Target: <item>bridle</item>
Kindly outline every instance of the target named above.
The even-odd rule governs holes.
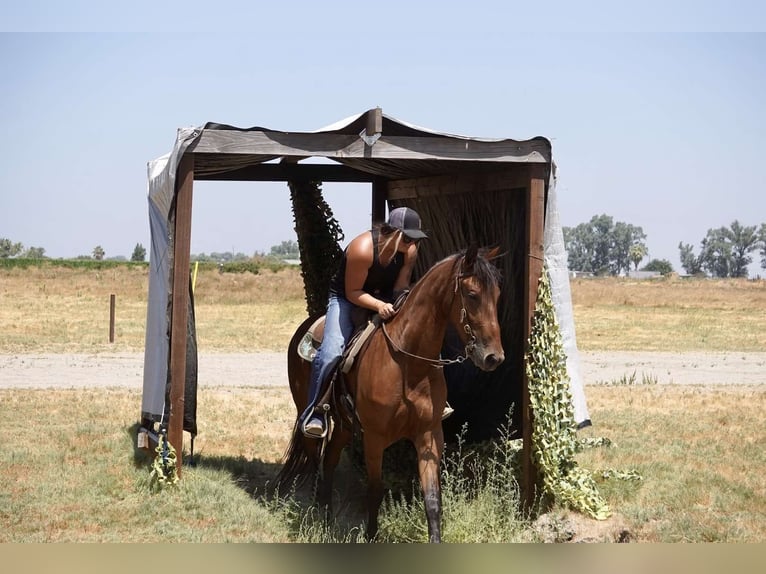
[[[425,362],[436,368],[443,368],[444,366],[463,363],[473,352],[476,346],[476,338],[472,328],[467,319],[467,314],[462,285],[460,280],[475,275],[472,273],[457,273],[455,276],[455,287],[453,293],[453,301],[455,296],[459,291],[461,300],[460,319],[464,331],[468,337],[464,350],[464,355],[460,355],[453,359],[433,359],[408,352],[395,343],[388,332],[385,323],[381,324],[384,335],[393,348],[398,352],[405,355]]]

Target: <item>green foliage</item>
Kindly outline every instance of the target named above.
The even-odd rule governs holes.
[[[42,268],[57,267],[61,267],[73,269],[94,270],[112,269],[123,266],[134,267],[143,267],[149,264],[146,262],[134,262],[111,260],[75,259],[52,259],[48,258],[42,259],[19,258],[7,259],[0,258],[0,269],[8,269],[17,268],[24,269],[32,267]]]
[[[540,477],[543,495],[558,503],[602,520],[611,515],[606,501],[602,498],[590,473],[578,467],[575,457],[577,450],[576,430],[566,368],[566,359],[552,301],[548,272],[546,267],[541,275],[529,344],[525,360],[526,373],[529,381],[530,404],[533,412],[532,451]]]
[[[638,266],[641,261],[648,254],[648,250],[646,246],[642,244],[634,244],[629,247],[628,253],[628,257],[630,261],[634,264],[634,269],[638,270]]]
[[[290,241],[282,241],[280,245],[272,246],[269,255],[281,259],[299,259],[300,255],[299,247],[296,241],[288,240]]]
[[[131,261],[140,262],[145,261],[146,255],[146,250],[141,243],[137,243],[135,247],[131,256]]]
[[[457,543],[526,542],[534,541],[527,520],[521,515],[520,494],[517,478],[519,466],[520,440],[510,440],[511,430],[508,424],[496,440],[470,445],[465,445],[466,427],[458,438],[457,447],[445,454],[441,471],[441,488],[443,519],[442,537],[445,542]],[[428,538],[427,526],[419,484],[415,484],[410,493],[390,491],[381,513],[379,542],[425,542]]]
[[[239,261],[247,261],[251,259],[251,257],[241,252],[234,253],[230,252],[212,252],[209,254],[204,253],[191,254],[189,259],[193,262],[220,263],[224,263]]]
[[[0,238],[0,259],[4,259],[14,257],[20,253],[23,249],[23,243],[13,243],[10,239],[4,238]]]
[[[673,272],[673,268],[671,263],[664,259],[653,259],[640,270],[645,271],[649,271],[658,272],[664,275],[669,274]]]
[[[762,223],[758,232],[758,244],[759,254],[761,258],[761,267],[766,269],[766,223]]]
[[[621,222],[614,222],[611,216],[604,214],[593,216],[589,222],[580,224],[574,228],[564,227],[563,232],[568,258],[568,265],[571,270],[590,272],[600,275],[609,274],[616,275],[629,270],[631,262],[638,256],[638,262],[649,252],[645,244],[646,236],[641,227]]]
[[[692,245],[679,243],[680,257],[682,265],[688,274],[693,275],[700,274],[703,270],[712,276],[721,278],[730,277],[748,277],[748,267],[752,261],[751,253],[760,248],[766,251],[766,240],[764,236],[763,223],[759,233],[757,226],[742,226],[736,219],[729,227],[721,227],[709,230],[701,242],[700,256],[694,256]],[[762,262],[766,269],[766,258]]]
[[[151,466],[150,479],[150,484],[153,489],[157,490],[161,490],[169,486],[175,486],[178,482],[179,478],[177,472],[177,456],[174,446],[169,443],[164,435],[160,434],[158,438],[158,443],[155,449],[156,455]]]

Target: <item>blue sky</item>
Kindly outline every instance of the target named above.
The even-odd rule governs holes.
[[[698,246],[708,229],[732,224],[759,225],[766,222],[766,33],[745,33],[764,29],[764,11],[758,3],[736,2],[722,11],[712,2],[642,3],[640,12],[615,8],[586,19],[583,10],[558,11],[553,19],[513,9],[510,2],[455,3],[419,4],[394,1],[378,5],[357,2],[293,3],[255,7],[223,1],[217,14],[202,15],[190,1],[176,14],[172,2],[158,9],[114,15],[99,13],[98,3],[73,2],[66,12],[56,3],[31,2],[0,7],[0,74],[0,116],[6,137],[0,138],[0,236],[44,249],[50,257],[75,257],[101,245],[108,256],[130,256],[136,243],[149,247],[146,189],[146,162],[172,150],[177,128],[213,121],[244,127],[257,125],[282,130],[310,131],[379,105],[390,116],[434,130],[479,137],[550,138],[559,172],[559,206],[563,225],[574,226],[602,213],[644,229],[651,258],[668,259],[678,271],[678,241]],[[191,252],[235,251],[252,254],[294,237],[288,191],[284,184],[196,182]],[[325,196],[349,238],[368,227],[370,191],[362,184],[325,184]]]

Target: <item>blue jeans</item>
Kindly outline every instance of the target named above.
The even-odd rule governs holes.
[[[313,360],[311,369],[309,391],[309,401],[306,409],[300,416],[301,425],[311,413],[319,397],[323,382],[327,380],[341,358],[347,342],[353,334],[355,326],[352,317],[352,312],[355,306],[346,299],[335,295],[330,295],[327,307],[323,340]]]

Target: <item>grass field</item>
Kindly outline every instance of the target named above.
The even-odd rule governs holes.
[[[694,279],[639,281],[618,278],[574,279],[571,286],[578,345],[582,350],[762,351],[766,349],[766,330],[763,326],[766,303],[766,281]],[[147,269],[142,267],[119,267],[95,271],[82,268],[44,267],[0,269],[0,349],[1,353],[143,351],[146,319]],[[212,352],[283,351],[296,325],[305,317],[306,310],[299,269],[286,268],[276,272],[218,274],[214,269],[199,272],[195,288],[195,306],[200,347]],[[110,294],[116,298],[115,343],[108,343]]]
[[[357,541],[361,531],[349,522],[340,531],[326,530],[296,509],[260,497],[268,480],[275,474],[294,416],[288,395],[281,388],[224,388],[207,391],[199,406],[199,420],[218,422],[215,431],[201,434],[195,447],[201,464],[186,468],[178,488],[157,493],[149,483],[147,461],[134,454],[135,422],[141,394],[132,389],[0,391],[0,542],[109,541]],[[635,542],[766,541],[766,423],[766,386],[759,385],[716,387],[615,383],[586,388],[593,428],[580,431],[583,437],[607,437],[614,446],[584,450],[578,457],[583,466],[594,471],[636,471],[642,480],[601,479],[600,489]],[[766,281],[692,280],[635,281],[611,279],[577,279],[571,284],[579,347],[586,350],[759,351],[766,349],[763,321],[766,309]],[[99,271],[48,267],[0,270],[0,354],[143,352],[147,283],[145,268],[116,268]],[[287,269],[259,274],[200,273],[195,290],[198,337],[207,352],[281,351],[305,312],[298,270]],[[523,516],[496,516],[506,500],[481,492],[469,500],[458,490],[445,492],[445,541],[489,541],[488,524],[503,541],[535,541],[538,536]],[[402,507],[392,503],[381,531],[388,541],[418,540],[424,528],[421,506]],[[116,342],[108,343],[109,295],[116,294]]]

